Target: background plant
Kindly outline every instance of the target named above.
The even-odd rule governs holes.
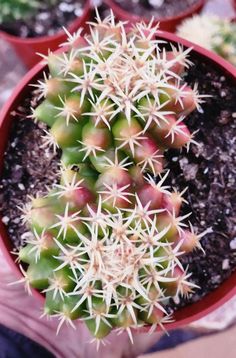
[[[217,53],[218,54],[223,57],[234,65],[236,65],[236,24],[226,19],[221,19],[214,16],[202,15],[200,16],[198,15],[186,20],[179,26],[177,33],[178,35]]]
[[[189,295],[196,286],[189,281],[191,274],[181,265],[180,256],[200,247],[200,239],[205,233],[197,234],[193,227],[183,222],[191,214],[180,215],[184,192],[172,191],[165,183],[168,173],[164,170],[163,152],[169,148],[181,148],[195,142],[184,121],[186,115],[200,106],[204,97],[199,95],[196,84],[193,89],[182,80],[182,74],[192,64],[187,56],[190,51],[170,46],[168,52],[156,35],[157,26],[138,24],[126,31],[122,22],[116,23],[112,14],[102,21],[97,13],[97,22],[90,24],[90,34],[82,38],[80,29],[75,35],[68,34],[67,53],[49,54],[46,60],[50,73],[36,85],[38,98],[43,100],[31,115],[34,119],[43,121],[49,127],[44,138],[44,145],[47,151],[50,146],[55,151],[60,147],[62,163],[59,182],[43,197],[36,197],[23,207],[23,219],[32,232],[19,254],[19,259],[28,264],[27,269],[21,266],[25,284],[29,292],[31,286],[46,293],[45,314],[58,317],[60,321],[58,329],[65,322],[74,327],[73,319],[82,318],[98,343],[114,328],[120,331],[126,330],[132,340],[132,329],[149,324],[152,330],[170,320],[166,306],[170,297]]]

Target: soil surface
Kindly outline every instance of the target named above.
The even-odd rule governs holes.
[[[125,10],[132,14],[133,14],[147,18],[151,18],[153,16],[157,18],[163,19],[164,18],[175,17],[179,15],[187,10],[198,2],[198,0],[178,0],[180,1],[172,0],[133,0],[129,1],[125,0],[115,0],[115,2]]]
[[[170,169],[169,184],[181,190],[188,186],[188,190],[185,196],[190,203],[183,208],[182,214],[192,211],[191,222],[197,228],[199,233],[212,226],[213,233],[205,236],[202,240],[202,245],[206,253],[205,256],[200,250],[182,258],[183,266],[188,266],[192,274],[191,280],[201,288],[185,299],[181,299],[181,303],[170,301],[170,311],[179,307],[198,300],[206,294],[220,285],[236,268],[236,220],[234,216],[235,210],[235,191],[236,125],[236,89],[234,84],[221,73],[214,70],[212,66],[196,58],[193,54],[191,59],[195,64],[188,73],[185,80],[192,85],[198,80],[200,94],[211,94],[212,98],[207,98],[202,111],[193,113],[187,118],[187,123],[192,132],[199,129],[195,139],[200,145],[191,145],[189,152],[185,150],[181,152],[173,150],[166,154],[167,167]],[[8,146],[5,156],[4,170],[0,184],[0,211],[4,222],[8,228],[10,238],[14,246],[18,247],[27,230],[20,222],[21,211],[17,207],[28,201],[27,195],[35,196],[37,192],[42,193],[46,191],[46,185],[51,186],[57,179],[59,156],[47,151],[42,147],[45,125],[35,123],[27,117],[29,107],[34,105],[29,97],[14,114],[14,119]]]
[[[199,130],[195,137],[199,145],[192,145],[189,152],[168,151],[166,155],[167,166],[170,171],[169,183],[181,190],[188,186],[185,196],[189,203],[182,209],[182,214],[192,212],[190,220],[199,233],[212,226],[213,233],[205,236],[201,241],[205,254],[199,250],[185,256],[181,261],[185,267],[189,266],[189,270],[192,274],[191,280],[200,287],[188,299],[181,299],[181,302],[171,302],[171,306],[175,309],[188,303],[196,302],[207,293],[218,287],[236,268],[236,142],[236,86],[221,73],[215,71],[211,66],[192,57],[195,66],[191,68],[185,80],[192,85],[197,81],[200,93],[213,95],[203,104],[201,113],[196,111],[187,118],[187,123],[191,132]]]
[[[18,37],[27,38],[32,38],[49,35],[52,35],[63,29],[62,26],[68,27],[73,20],[77,17],[82,16],[85,0],[61,0],[55,1],[54,5],[49,6],[47,0],[40,0],[40,9],[31,17],[24,20],[18,20],[13,22],[2,24],[0,25],[0,29],[10,34]]]

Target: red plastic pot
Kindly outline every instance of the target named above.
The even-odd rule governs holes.
[[[207,295],[200,301],[178,310],[174,315],[175,322],[166,325],[167,329],[173,329],[190,323],[204,316],[219,307],[236,294],[236,271],[215,290]],[[37,81],[37,79],[42,77],[42,72],[45,66],[41,63],[38,63],[34,68],[29,71],[19,84],[10,98],[0,113],[0,131],[1,135],[0,148],[0,173],[3,166],[3,158],[8,139],[12,118],[11,114],[29,93],[31,89],[28,85]],[[177,42],[181,44],[185,47],[192,47],[194,52],[198,55],[199,58],[211,64],[211,66],[219,71],[225,76],[230,78],[231,82],[236,84],[236,68],[226,61],[214,53],[202,48],[176,36],[176,35],[164,32],[159,32],[159,38],[175,43]],[[4,225],[0,219],[0,248],[13,271],[19,276],[22,276],[17,263],[15,261],[15,255],[12,254],[13,246]],[[42,301],[44,300],[44,296],[36,290],[32,290],[34,294]],[[141,330],[145,330],[145,327]]]
[[[232,0],[233,5],[235,12],[236,10],[236,0]]]
[[[205,0],[198,0],[195,4],[179,14],[179,15],[172,17],[164,18],[154,18],[154,24],[159,23],[159,28],[162,30],[171,32],[175,32],[177,26],[185,19],[195,14],[199,13],[202,9],[205,3]],[[150,19],[133,14],[125,10],[114,1],[112,0],[104,0],[105,3],[111,8],[115,15],[119,20],[128,21],[132,23],[143,21],[149,24],[150,20]]]
[[[33,38],[22,38],[15,36],[9,34],[3,31],[0,31],[0,37],[11,45],[15,50],[25,64],[28,69],[32,67],[41,60],[40,56],[35,53],[48,54],[48,49],[53,51],[57,49],[60,44],[66,40],[67,36],[63,30],[62,30],[57,33],[51,36],[45,36]],[[82,15],[74,20],[68,27],[68,31],[71,33],[75,32],[79,27],[83,27],[90,16],[91,8],[91,0],[86,0]]]

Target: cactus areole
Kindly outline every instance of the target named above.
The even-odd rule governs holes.
[[[185,118],[191,111],[199,109],[204,97],[198,93],[197,86],[190,88],[180,76],[191,64],[188,55],[189,51],[172,45],[168,51],[163,46],[163,40],[157,39],[157,26],[138,23],[127,31],[121,22],[116,23],[112,14],[103,21],[97,13],[97,23],[90,23],[90,34],[81,39],[80,32],[68,38],[66,53],[49,53],[47,60],[49,71],[35,86],[41,103],[32,112],[32,117],[47,124],[48,130],[45,136],[45,145],[51,146],[51,150],[61,149],[61,169],[58,182],[42,197],[35,197],[22,207],[23,219],[31,233],[19,252],[20,267],[23,275],[22,280],[29,292],[32,287],[45,294],[44,313],[59,318],[58,331],[64,322],[75,328],[75,319],[83,320],[98,343],[114,329],[127,332],[132,340],[132,329],[148,326],[152,331],[172,321],[166,309],[169,298],[187,295],[198,287],[191,281],[191,273],[181,265],[181,256],[195,249],[201,249],[200,238],[211,229],[207,227],[204,233],[199,233],[188,222],[190,214],[180,215],[181,205],[186,202],[182,194],[165,184],[169,172],[164,167],[164,152],[170,148],[187,148],[195,142],[194,133],[190,133]]]

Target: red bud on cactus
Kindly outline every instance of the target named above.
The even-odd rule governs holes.
[[[69,197],[66,198],[69,202],[73,204],[77,209],[81,209],[85,207],[85,205],[94,201],[94,195],[89,189],[85,187],[81,187],[76,189],[71,193]]]
[[[166,194],[163,195],[162,207],[166,209],[170,212],[175,212],[175,215],[178,216],[183,202],[185,203],[189,203],[183,198],[183,194],[186,192],[187,188],[185,188],[181,193],[176,190],[175,190],[168,195]]]
[[[165,212],[158,214],[157,221],[157,227],[160,232],[162,230],[169,226],[169,229],[165,236],[166,239],[172,241],[172,242],[175,241],[178,234],[178,228],[176,227],[175,220],[173,217],[173,215],[168,212]]]
[[[84,100],[82,104],[80,102],[81,98],[79,94],[71,94],[66,98],[64,99],[60,97],[61,105],[59,106],[55,106],[55,107],[59,112],[57,116],[65,117],[67,125],[68,125],[70,121],[74,122],[75,121],[79,121],[81,125],[84,125],[85,121],[84,117],[80,115],[85,112],[89,108],[90,104],[87,100]]]
[[[178,75],[181,75],[184,71],[185,67],[184,64],[179,61],[175,61],[171,67],[169,67],[169,70]],[[176,59],[179,53],[178,52],[168,51],[166,53],[166,59],[169,61],[171,61]]]
[[[146,313],[145,311],[140,313],[140,318],[145,322],[152,325],[152,324],[156,325],[162,322],[162,320],[164,316],[165,315],[163,311],[156,307],[153,307],[152,312],[149,316],[147,311]]]
[[[143,186],[145,183],[144,177],[141,168],[139,166],[135,165],[136,166],[132,166],[129,170],[129,172],[133,180],[133,186],[136,188]]]
[[[195,249],[200,246],[200,243],[197,235],[188,230],[183,230],[180,234],[177,240],[178,241],[182,241],[181,250],[185,251],[185,253],[189,253],[193,251]]]
[[[152,138],[148,137],[143,139],[139,140],[140,145],[136,147],[135,152],[134,158],[137,164],[137,165],[141,167],[142,171],[149,170],[155,175],[159,174],[163,169],[163,153],[158,147],[156,143]]]
[[[176,113],[178,115],[182,115],[186,116],[190,113],[195,109],[196,109],[198,102],[195,91],[190,87],[185,84],[181,87],[179,86],[174,88],[170,87],[163,90],[167,93],[166,95],[162,94],[161,95],[161,101],[162,103],[167,102],[165,106],[163,108],[166,110],[172,111]]]
[[[83,151],[85,155],[84,157],[85,159],[90,155],[92,155],[96,157],[97,153],[99,153],[103,152],[107,149],[108,149],[111,144],[111,134],[108,128],[99,128],[95,127],[93,123],[89,122],[83,127],[82,134],[82,140],[80,143],[85,147],[80,151]]]
[[[149,202],[150,204],[149,209],[153,210],[154,209],[158,209],[161,207],[163,194],[164,193],[169,194],[168,190],[167,192],[168,186],[164,186],[162,185],[164,182],[168,174],[168,172],[162,177],[160,177],[160,180],[156,183],[155,179],[150,176],[147,177],[148,183],[145,183],[137,192],[139,198],[143,206],[146,206]]]
[[[182,250],[186,252],[184,253],[189,253],[196,249],[200,249],[205,253],[203,248],[202,247],[200,242],[201,238],[207,234],[212,233],[212,228],[209,228],[204,231],[200,234],[198,234],[195,232],[193,227],[191,223],[189,223],[190,225],[190,229],[192,230],[186,230],[186,229],[181,231],[176,239],[176,243],[181,242],[182,242],[181,249]]]
[[[100,175],[96,184],[96,189],[101,196],[103,203],[103,207],[109,210],[114,211],[115,207],[120,208],[129,208],[132,202],[133,191],[132,184],[132,180],[128,172],[121,168],[110,168],[105,172]]]
[[[191,139],[191,134],[187,127],[183,122],[184,117],[180,117],[177,121],[174,116],[169,115],[168,118],[168,123],[166,122],[161,123],[161,125],[154,128],[153,127],[153,131],[157,137],[157,140],[162,146],[172,148],[181,148],[188,143]]]
[[[188,281],[188,279],[191,275],[191,273],[187,274],[185,270],[177,266],[176,266],[173,271],[172,278],[176,278],[176,280],[175,281],[162,283],[163,288],[165,289],[165,293],[170,296],[178,296],[179,294],[183,296],[187,296],[191,293],[193,292],[194,288],[197,288],[198,286]]]
[[[29,224],[39,233],[43,232],[43,230],[48,229],[56,222],[55,211],[56,207],[52,204],[51,199],[47,198],[37,198],[32,201],[32,209],[30,210],[29,217]]]
[[[170,114],[165,116],[166,121],[162,121],[161,120],[160,125],[156,125],[154,126],[150,129],[150,133],[155,139],[156,140],[161,143],[163,138],[168,134],[172,126],[176,121],[176,119],[174,115],[170,115]]]
[[[105,184],[109,185],[116,184],[120,187],[122,187],[128,185],[132,186],[132,179],[129,173],[125,170],[121,168],[111,168],[107,170],[104,173],[100,174],[98,180],[96,184],[96,188],[100,188]]]
[[[59,104],[60,102],[59,96],[62,98],[67,95],[70,91],[72,87],[72,86],[70,83],[66,82],[59,78],[50,78],[45,81],[45,91],[44,93],[46,97],[51,103],[55,104]]]
[[[137,193],[140,200],[143,206],[146,206],[149,202],[150,204],[149,209],[153,210],[155,209],[159,209],[161,206],[163,193],[156,188],[151,185],[152,184],[146,183],[142,186],[142,187],[138,189]]]

